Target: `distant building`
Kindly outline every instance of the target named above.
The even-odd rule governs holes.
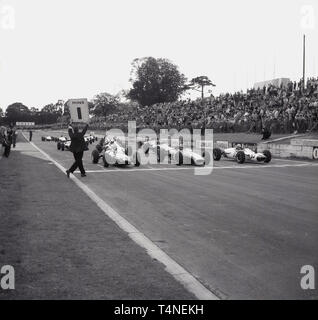
[[[281,86],[285,87],[292,81],[288,78],[279,78],[275,79],[266,81],[258,82],[254,84],[254,89],[261,89],[265,87],[267,88],[267,87],[271,85],[276,87],[280,87]]]

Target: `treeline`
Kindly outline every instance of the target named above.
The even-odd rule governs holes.
[[[52,124],[57,122],[62,119],[63,113],[62,105],[60,103],[47,105],[43,109],[39,110],[35,108],[29,108],[22,103],[17,102],[8,106],[5,113],[0,109],[0,118],[1,124],[7,124],[19,122],[35,122],[35,124]]]
[[[204,92],[206,88],[215,86],[209,78],[205,76],[200,76],[189,80],[181,73],[176,65],[166,59],[156,59],[152,57],[136,59],[132,62],[131,76],[130,80],[132,87],[126,91],[122,91],[116,95],[112,95],[106,92],[95,95],[89,103],[89,111],[91,115],[106,119],[109,114],[120,111],[124,112],[139,105],[145,107],[158,103],[168,103],[177,101],[187,90],[195,90],[201,92],[201,98],[204,98]],[[47,124],[62,123],[66,122],[69,114],[68,108],[61,99],[57,103],[47,105],[40,110],[33,107],[29,108],[22,103],[18,102],[14,103],[7,107],[5,113],[0,109],[0,122],[8,124],[18,122],[34,122],[39,125]]]

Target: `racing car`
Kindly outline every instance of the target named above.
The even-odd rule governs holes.
[[[91,144],[95,142],[96,141],[98,141],[98,138],[93,134],[95,133],[90,133],[89,135],[85,135],[84,138],[85,141]]]
[[[57,149],[62,151],[67,150],[69,151],[70,150],[71,140],[65,137],[66,136],[62,136],[58,138],[57,139]],[[88,150],[88,147],[89,143],[94,143],[90,141],[88,137],[84,137],[84,140],[86,144],[86,149],[84,150]]]
[[[209,154],[204,152],[203,151],[202,155],[195,152],[190,148],[184,148],[181,141],[179,147],[173,147],[166,143],[158,143],[154,140],[148,140],[146,137],[146,141],[143,143],[143,147],[146,154],[151,150],[157,153],[157,160],[159,164],[167,154],[169,160],[175,160],[177,165],[188,164],[198,166],[202,166],[206,164],[204,163],[209,163],[209,158],[208,160]]]
[[[42,136],[41,139],[43,141],[52,141],[55,139],[51,136]]]
[[[94,164],[98,163],[101,157],[103,161],[104,167],[108,167],[110,164],[115,165],[129,165],[133,164],[138,167],[140,165],[140,161],[138,151],[136,152],[135,157],[128,156],[128,148],[124,148],[119,140],[115,137],[110,139],[106,137],[101,139],[92,152],[91,157]]]
[[[68,147],[68,149],[70,144],[70,140],[68,140],[65,136],[62,136],[58,138],[57,145],[57,149],[63,151]]]
[[[53,136],[42,136],[41,139],[41,141],[50,141],[50,142],[52,141],[57,142],[58,140],[58,138]]]
[[[237,147],[227,148],[222,150],[221,148],[214,148],[213,151],[213,157],[215,161],[219,161],[222,157],[232,159],[237,161],[237,163],[241,164],[245,162],[246,160],[250,160],[256,162],[270,163],[272,157],[270,152],[269,150],[265,150],[261,153],[262,152],[255,152],[249,148],[245,148],[240,145],[235,146]]]

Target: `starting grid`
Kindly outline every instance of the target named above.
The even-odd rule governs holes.
[[[234,160],[222,159],[219,161],[213,161],[213,166],[196,166],[185,164],[181,166],[177,166],[173,161],[169,164],[146,164],[139,167],[111,165],[107,168],[104,168],[102,164],[92,164],[90,157],[84,157],[84,166],[86,170],[86,173],[95,174],[115,174],[143,172],[162,172],[193,171],[200,172],[209,170],[209,175],[215,170],[259,170],[273,168],[294,168],[313,167],[318,166],[318,162],[309,161],[273,158],[271,163],[267,164],[263,163],[259,163],[247,162],[243,164],[237,164]],[[71,156],[64,159],[58,158],[50,152],[50,153],[54,160],[64,167],[68,167],[73,160]],[[73,173],[79,174],[78,170]]]
[[[249,163],[238,165],[233,161],[229,160],[224,160],[221,162],[216,162],[219,164],[215,166],[195,167],[190,165],[186,165],[179,167],[173,164],[168,167],[159,165],[155,166],[141,167],[137,168],[133,167],[126,167],[112,166],[105,169],[102,165],[96,164],[99,169],[95,170],[89,169],[85,172],[90,173],[104,174],[111,173],[121,173],[125,172],[130,173],[134,172],[169,171],[187,171],[197,169],[195,170],[203,171],[208,169],[217,170],[224,170],[237,169],[241,170],[248,169],[258,169],[281,168],[292,167],[296,168],[303,167],[309,167],[318,166],[318,163],[308,162],[303,162],[294,160],[284,159],[273,159],[275,163],[271,164]],[[232,165],[223,165],[225,161],[226,162]],[[276,161],[281,162],[276,164]],[[76,171],[75,173],[80,173]]]

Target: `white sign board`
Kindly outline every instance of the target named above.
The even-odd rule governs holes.
[[[33,126],[36,124],[33,122],[16,122],[16,126]]]
[[[74,122],[88,122],[89,118],[88,103],[87,99],[71,99],[67,101],[67,104],[69,108],[71,119]]]

